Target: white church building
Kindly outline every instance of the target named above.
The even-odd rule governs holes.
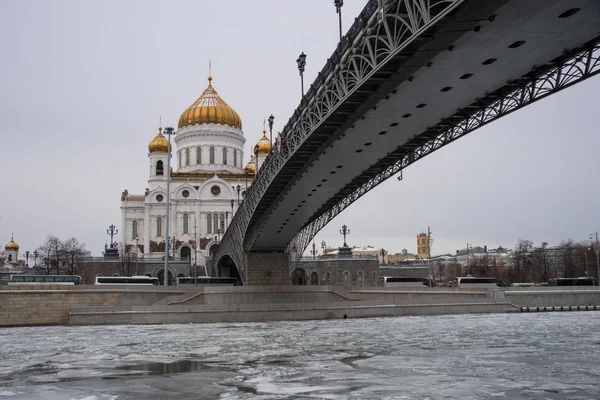
[[[244,166],[244,148],[246,140],[243,135],[241,118],[217,93],[212,85],[212,77],[209,75],[207,88],[197,100],[181,114],[174,138],[176,149],[172,149],[171,170],[169,224],[169,238],[165,238],[168,142],[160,127],[158,133],[148,144],[148,183],[144,194],[132,194],[125,189],[121,196],[121,226],[122,242],[128,252],[135,252],[146,261],[164,258],[165,241],[169,240],[170,257],[189,261],[190,265],[204,266],[231,221],[255,175],[255,162],[253,154],[249,163]],[[263,138],[257,143],[259,167],[271,150],[271,143],[263,129]]]

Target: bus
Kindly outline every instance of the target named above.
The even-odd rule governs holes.
[[[23,284],[30,285],[32,284],[37,285],[46,284],[69,285],[77,285],[82,284],[82,278],[77,275],[11,275],[8,284],[11,285],[19,285]]]
[[[469,277],[458,277],[452,282],[451,286],[462,288],[491,288],[504,287],[505,285],[504,281],[498,278],[491,278]]]
[[[383,284],[384,287],[404,287],[421,288],[433,286],[431,281],[427,278],[405,277],[382,277],[380,280]]]
[[[140,276],[124,277],[113,277],[115,276],[107,277],[97,276],[95,280],[95,285],[155,285],[159,285],[159,281],[157,277]]]
[[[180,286],[240,286],[239,280],[237,278],[227,277],[219,277],[200,276],[196,277],[177,277],[177,285]]]
[[[564,278],[552,279],[548,280],[548,286],[595,286],[595,278],[580,277],[578,278]]]

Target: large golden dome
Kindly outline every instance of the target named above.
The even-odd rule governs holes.
[[[256,169],[255,166],[254,156],[252,155],[251,154],[251,159],[244,169],[244,172],[254,174]]]
[[[11,237],[11,241],[7,244],[6,243],[5,250],[8,251],[17,251],[17,253],[19,249],[19,245],[15,242],[14,241],[14,237]]]
[[[168,151],[168,147],[169,145],[167,140],[162,134],[162,128],[163,127],[159,128],[159,132],[155,138],[149,143],[148,148],[148,149],[150,153],[154,153],[158,152],[167,153]]]
[[[212,77],[208,76],[208,86],[199,98],[189,107],[181,115],[178,126],[180,129],[186,126],[204,124],[218,124],[230,126],[242,130],[242,122],[239,116],[218,94],[211,85]]]

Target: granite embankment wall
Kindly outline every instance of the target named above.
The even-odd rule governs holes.
[[[0,326],[20,326],[66,324],[111,324],[152,323],[226,322],[351,318],[410,315],[427,315],[473,313],[518,312],[523,307],[580,306],[600,306],[600,290],[588,288],[505,290],[479,291],[447,290],[442,288],[431,290],[394,290],[379,288],[345,291],[342,287],[330,286],[277,286],[181,288],[165,287],[136,288],[85,286],[50,286],[0,286]]]
[[[71,287],[59,285],[22,285],[18,286],[0,286],[0,327],[15,326],[54,325],[69,324],[69,315],[72,308],[85,306],[106,307],[122,307],[129,308],[133,306],[151,304],[170,295],[183,294],[186,291],[159,288],[151,290],[124,290],[120,288],[107,288],[99,289],[93,286],[85,286]]]

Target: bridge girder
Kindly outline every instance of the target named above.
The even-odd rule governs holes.
[[[214,258],[215,263],[225,255],[231,256],[245,282],[245,251],[252,251],[255,240],[263,233],[264,222],[289,190],[290,184],[304,173],[306,168],[318,158],[313,150],[325,147],[332,140],[336,140],[352,123],[343,116],[364,115],[366,111],[377,108],[377,102],[395,92],[394,88],[404,79],[411,81],[410,74],[428,63],[428,52],[419,52],[419,45],[435,36],[436,23],[443,19],[452,21],[452,15],[465,0],[417,0],[385,1],[371,0],[317,78],[282,132],[283,139],[281,149],[270,154],[263,164],[242,205],[233,219]],[[585,49],[579,48],[556,59],[468,105],[417,135],[403,145],[390,152],[370,168],[354,179],[321,207],[284,248],[269,250],[286,251],[294,260],[299,258],[312,238],[332,219],[360,197],[407,166],[437,149],[502,116],[597,73],[598,63],[597,40],[588,45],[591,68],[581,68],[580,62],[569,66],[569,62],[577,59],[577,50],[585,54]],[[455,29],[442,32],[449,37],[466,28],[473,29],[474,22],[457,21]],[[567,80],[558,77],[552,85],[552,71],[559,70]],[[505,0],[493,0],[484,4],[501,3]],[[415,65],[404,65],[408,59]]]
[[[294,261],[299,261],[304,251],[319,231],[350,205],[374,188],[412,164],[439,149],[500,118],[600,73],[600,36],[582,46],[562,55],[551,62],[532,71],[527,78],[519,79],[457,112],[421,134],[412,141],[396,149],[373,167],[373,171],[364,174],[341,191],[331,202],[324,205],[310,222],[306,224],[294,238],[287,249]]]

